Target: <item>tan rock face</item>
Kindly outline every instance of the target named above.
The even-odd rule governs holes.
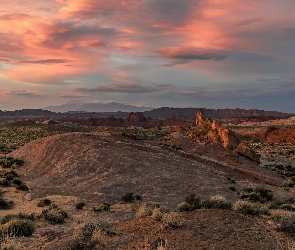
[[[219,145],[227,149],[232,150],[254,161],[259,162],[259,156],[247,146],[242,140],[238,138],[234,132],[227,128],[221,125],[215,120],[212,121],[205,117],[201,109],[198,109],[196,116],[196,130],[191,133],[191,135],[194,139],[202,141]]]

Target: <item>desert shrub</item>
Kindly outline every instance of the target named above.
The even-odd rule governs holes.
[[[232,208],[232,204],[228,201],[222,196],[212,196],[209,200],[205,200],[202,204],[203,207],[211,209],[211,208],[222,209],[230,209]]]
[[[295,187],[295,181],[289,179],[285,181],[284,181],[282,186],[284,187],[282,188],[289,189]]]
[[[23,237],[31,236],[35,230],[35,227],[33,221],[24,219],[13,218],[6,223],[0,226],[0,230],[2,233],[2,234],[10,236],[10,237],[15,236],[25,236]]]
[[[47,209],[42,211],[42,215],[44,218],[46,220],[52,224],[62,224],[67,217],[68,219],[68,215],[65,211],[58,207],[53,205],[52,205]]]
[[[122,196],[121,201],[123,203],[131,203],[135,201],[141,201],[142,199],[142,197],[140,195],[132,193],[133,192],[130,192],[126,193],[126,194]]]
[[[236,191],[236,187],[232,186],[230,186],[229,189],[234,192]]]
[[[259,215],[264,212],[261,210],[261,206],[259,204],[251,203],[253,202],[238,200],[240,201],[235,202],[233,206],[233,210],[237,212],[238,212],[251,215]]]
[[[291,233],[295,233],[295,216],[293,213],[292,215],[286,216],[281,216],[276,218],[275,221],[277,225],[277,230],[286,232]]]
[[[22,183],[21,184],[17,186],[17,189],[22,191],[26,191],[30,189],[29,188],[27,185],[28,184]]]
[[[86,204],[85,202],[80,202],[76,204],[76,209],[80,210],[83,209]]]
[[[185,197],[185,202],[178,204],[177,211],[192,211],[201,207],[201,202],[200,197],[195,197],[197,196],[193,193]]]
[[[52,203],[52,201],[50,199],[46,198],[44,199],[43,199],[39,201],[38,200],[37,206],[40,207],[50,206]]]
[[[107,223],[102,221],[100,221],[96,223],[89,223],[83,226],[79,231],[76,238],[71,242],[67,249],[69,250],[84,249],[104,249],[104,237],[107,236],[113,236],[117,234],[115,232],[111,230],[111,226]]]
[[[184,219],[181,216],[178,212],[168,212],[170,213],[165,213],[163,216],[162,221],[165,228],[177,229],[183,227],[185,223]]]
[[[142,203],[139,207],[136,213],[136,217],[139,218],[150,216],[152,216],[153,212],[153,210],[160,208],[162,206],[159,203],[155,202],[145,202],[147,203]]]
[[[3,235],[2,234],[2,238],[0,234],[0,250],[15,250],[19,249],[19,244],[18,244],[13,240],[14,239],[7,236]]]
[[[0,186],[5,187],[11,186],[10,185],[10,184],[8,180],[4,178],[0,178]]]
[[[14,202],[13,201],[9,201],[5,199],[2,197],[0,197],[0,209],[9,209],[13,207],[14,206]]]
[[[163,218],[164,214],[168,212],[168,209],[166,207],[162,206],[158,207],[160,208],[156,208],[152,210],[152,214],[151,217],[158,221],[161,221]]]
[[[106,203],[103,203],[97,206],[94,206],[93,209],[94,213],[95,212],[110,211],[110,204]]]
[[[14,178],[12,181],[13,184],[17,185],[21,185],[22,183],[22,181],[18,178]]]
[[[253,190],[252,188],[249,188],[242,190],[246,193],[243,193],[240,197],[241,199],[248,200],[250,201],[264,203],[273,200],[273,195],[272,191],[263,187],[258,187]]]
[[[18,213],[20,214],[11,214],[4,216],[2,220],[1,219],[1,224],[5,224],[12,220],[12,219],[29,220],[34,221],[36,217],[36,215],[34,213],[30,214]]]
[[[282,204],[279,208],[284,210],[291,211],[295,211],[295,209],[294,205],[288,204]]]

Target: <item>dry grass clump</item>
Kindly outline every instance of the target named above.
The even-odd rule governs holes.
[[[67,250],[86,249],[104,249],[105,243],[104,245],[104,240],[106,236],[113,236],[117,234],[111,230],[111,226],[107,223],[102,221],[100,221],[96,223],[89,223],[84,225],[78,232],[75,238],[70,244],[67,248]]]
[[[43,210],[41,216],[46,220],[52,224],[60,224],[64,223],[65,219],[68,218],[68,214],[63,210],[55,205],[51,205],[48,209]]]
[[[95,206],[94,206],[92,210],[94,211],[92,212],[97,212],[110,211],[110,204],[106,203],[102,203],[102,204]]]
[[[2,239],[0,235],[0,250],[17,250],[19,248],[19,244],[14,241],[13,238],[9,237],[2,237]]]
[[[176,229],[183,227],[185,225],[185,221],[182,217],[178,212],[168,212],[170,213],[165,213],[163,216],[162,221],[165,228]]]
[[[230,209],[232,208],[232,204],[228,201],[222,196],[211,196],[211,198],[202,202],[202,207],[212,209],[210,208],[217,209]]]
[[[136,213],[136,217],[139,218],[151,216],[153,215],[154,210],[161,208],[161,207],[160,203],[156,202],[145,202],[140,205]],[[165,209],[163,208],[162,208],[163,210]]]
[[[233,210],[237,212],[238,212],[251,215],[258,215],[265,214],[269,215],[270,214],[268,209],[263,207],[256,203],[254,203],[247,201],[240,200],[236,202],[235,202],[233,206]]]

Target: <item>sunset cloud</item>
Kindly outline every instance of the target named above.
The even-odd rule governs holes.
[[[29,101],[29,96],[43,96],[48,105],[54,102],[64,103],[71,98],[91,102],[94,97],[102,101],[109,99],[124,102],[126,97],[132,103],[146,102],[149,106],[198,105],[198,95],[212,97],[222,101],[228,98],[229,89],[236,89],[230,95],[236,95],[250,89],[249,96],[254,96],[250,103],[254,103],[255,93],[263,93],[265,97],[269,92],[264,92],[259,85],[263,84],[264,88],[279,92],[283,85],[276,84],[292,81],[281,76],[294,76],[295,52],[294,46],[295,30],[294,0],[276,1],[263,0],[250,2],[246,0],[133,0],[120,1],[114,0],[46,0],[8,1],[0,0],[0,84],[2,95],[8,105],[24,105],[12,98],[18,96],[34,107],[33,101]],[[192,92],[190,103],[182,103],[177,93],[172,93],[171,89],[184,94],[188,89]],[[53,102],[52,95],[57,98]]]

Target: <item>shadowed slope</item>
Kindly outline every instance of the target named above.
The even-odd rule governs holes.
[[[32,189],[32,198],[42,197],[48,194],[73,195],[88,200],[105,201],[114,202],[119,200],[121,196],[127,192],[135,192],[140,194],[147,200],[159,201],[164,204],[173,207],[181,201],[185,195],[194,192],[205,198],[218,194],[223,195],[232,201],[238,199],[238,195],[228,188],[234,184],[229,180],[228,175],[235,179],[237,190],[247,187],[267,184],[260,180],[266,179],[265,175],[269,173],[273,183],[281,183],[282,179],[261,168],[257,165],[258,173],[262,177],[258,179],[247,173],[208,159],[189,156],[166,148],[140,141],[133,140],[122,136],[105,133],[96,134],[72,133],[73,134],[57,135],[31,142],[10,155],[25,160],[25,166],[21,169],[21,173]],[[273,185],[272,189],[276,189]]]

